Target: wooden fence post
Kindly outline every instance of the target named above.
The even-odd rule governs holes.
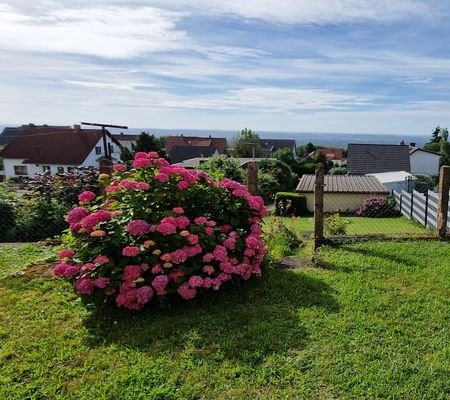
[[[323,233],[324,229],[324,209],[323,205],[324,189],[324,167],[323,163],[319,163],[316,168],[315,175],[314,202],[314,249],[319,248],[323,241],[324,237]]]
[[[113,162],[110,160],[106,158],[102,158],[99,163],[99,173],[102,174],[106,174],[110,176],[112,175],[113,169]],[[105,195],[104,188],[105,187],[101,186],[100,193],[101,197]]]
[[[255,195],[257,194],[257,190],[258,172],[257,163],[254,161],[248,163],[247,172],[247,187],[250,194]]]
[[[441,238],[445,238],[447,234],[447,225],[448,217],[449,201],[450,179],[450,166],[441,166],[440,170],[439,187],[439,199],[436,230],[437,235]]]

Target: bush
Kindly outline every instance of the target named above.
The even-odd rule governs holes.
[[[275,177],[268,173],[258,172],[258,182],[257,186],[258,194],[263,198],[265,202],[274,202],[274,195],[277,191],[278,183]]]
[[[59,258],[63,261],[55,267],[54,274],[71,280],[80,295],[97,303],[112,299],[118,306],[139,311],[153,298],[177,294],[187,301],[196,296],[198,291],[217,290],[228,280],[247,280],[254,275],[259,275],[265,249],[260,237],[261,229],[259,224],[266,213],[263,200],[259,197],[250,195],[245,186],[228,179],[218,182],[212,179],[205,173],[172,166],[154,152],[136,154],[132,170],[123,165],[116,165],[113,177],[101,179],[106,193],[103,198],[96,198],[95,194],[88,191],[79,194],[80,205],[69,212],[67,219],[70,224],[70,232],[66,239],[72,249],[59,252]]]
[[[228,178],[242,183],[245,182],[245,171],[241,168],[237,159],[229,157],[225,155],[218,156],[214,156],[205,162],[199,165],[198,169],[204,171],[212,177],[218,179]]]
[[[397,217],[401,215],[399,210],[396,208],[396,204],[394,199],[390,197],[369,197],[363,201],[362,207],[356,210],[356,215],[366,217],[380,218],[387,217]]]
[[[265,224],[264,235],[264,239],[266,246],[267,254],[277,260],[283,257],[291,255],[293,252],[304,244],[302,239],[296,232],[294,224],[290,224],[279,217],[273,217],[273,223]]]
[[[347,233],[347,228],[350,223],[350,221],[345,219],[342,217],[337,213],[338,214],[332,214],[326,217],[325,220],[325,230],[326,234],[331,235],[346,235]]]
[[[275,215],[280,216],[299,216],[307,214],[306,197],[302,194],[286,192],[278,192],[275,197]]]
[[[4,201],[0,201],[0,241],[4,241],[8,238],[8,234],[11,229],[15,227],[16,221],[16,217],[14,211],[14,209],[12,205]]]

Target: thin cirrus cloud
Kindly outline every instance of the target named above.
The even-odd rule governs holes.
[[[0,5],[0,48],[5,50],[86,55],[98,57],[124,59],[158,51],[174,50],[179,48],[179,43],[186,34],[174,27],[180,15],[176,13],[152,7],[129,8],[116,6],[98,7],[89,7],[81,10],[73,8],[66,9],[62,8],[47,9],[36,15],[32,15],[10,6]]]

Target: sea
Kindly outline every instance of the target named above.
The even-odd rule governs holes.
[[[348,144],[398,144],[402,141],[406,144],[414,143],[416,147],[421,147],[428,141],[431,134],[427,136],[407,135],[372,134],[319,132],[293,132],[271,131],[258,131],[260,138],[270,139],[294,139],[299,146],[310,142],[316,145],[320,145],[328,147],[334,147],[347,148]],[[139,128],[131,128],[123,132],[126,134],[137,134],[141,132],[147,132],[156,136],[163,136],[178,135],[207,137],[210,135],[214,137],[224,137],[231,141],[236,135],[238,131],[228,130],[219,130],[173,129]]]

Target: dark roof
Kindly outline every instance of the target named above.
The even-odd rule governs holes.
[[[324,190],[325,193],[339,193],[384,194],[388,194],[389,192],[386,188],[377,178],[370,176],[360,176],[338,175],[326,175],[324,183],[325,183]],[[298,184],[296,191],[303,193],[309,193],[314,192],[315,176],[313,175],[303,175]]]
[[[0,135],[0,145],[6,145],[8,144],[20,134],[24,129],[29,128],[41,128],[45,127],[56,128],[69,128],[69,126],[58,126],[38,125],[31,124],[27,125],[23,125],[18,127],[5,127]]]
[[[46,127],[25,127],[21,131],[19,135],[0,153],[0,157],[24,159],[25,163],[48,164],[65,164],[70,165],[82,163],[102,137],[102,131],[97,129],[76,129],[68,127],[64,128]],[[112,140],[118,145],[120,144],[114,139]],[[111,137],[110,133],[106,131],[108,136]]]
[[[262,148],[267,151],[272,152],[282,148],[288,148],[292,150],[296,148],[296,141],[293,139],[268,139],[260,138],[260,143]]]
[[[402,171],[410,172],[411,170],[408,145],[395,145],[373,144],[348,144],[347,169],[349,174],[353,174],[362,175],[372,173]]]
[[[426,149],[414,147],[410,146],[409,153],[411,155],[418,151],[420,151],[432,154],[440,157],[441,156],[440,154]]]
[[[170,154],[174,146],[187,147],[210,147],[217,150],[221,155],[226,152],[227,146],[227,142],[226,138],[203,137],[189,136],[179,135],[181,136],[168,136],[166,140],[165,150],[167,154]]]
[[[213,155],[217,150],[216,148],[208,146],[174,146],[168,155],[170,159],[171,163],[177,163],[194,158],[203,157],[209,157]]]
[[[133,134],[125,134],[122,132],[119,134],[114,134],[111,136],[115,139],[119,141],[135,141],[139,135]]]

